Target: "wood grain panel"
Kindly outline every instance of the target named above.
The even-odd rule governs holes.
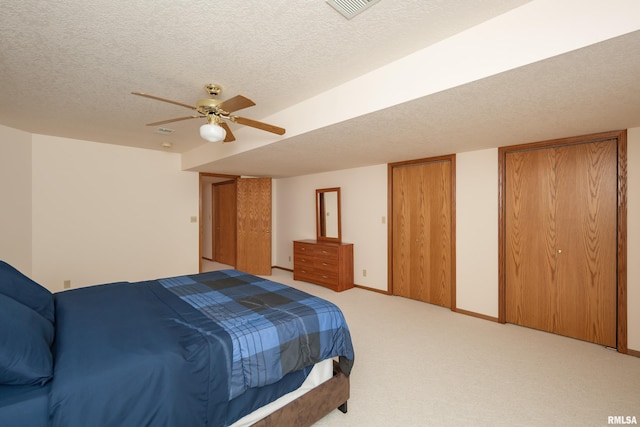
[[[508,220],[506,224],[506,244],[507,252],[506,273],[509,278],[509,290],[506,295],[507,313],[507,322],[545,330],[549,328],[553,288],[550,284],[554,282],[557,267],[555,253],[556,241],[555,176],[553,172],[554,157],[541,150],[513,153],[507,156],[506,216]],[[528,286],[532,282],[539,286]]]
[[[563,230],[559,244],[558,284],[557,330],[573,337],[613,347],[616,345],[616,262],[617,240],[616,220],[617,214],[617,152],[615,139],[560,148],[569,164],[562,166],[564,172],[558,192],[559,229]],[[575,304],[582,300],[584,304]]]
[[[452,240],[452,208],[451,160],[443,160],[396,167],[392,169],[392,213],[393,219],[392,242],[393,247],[392,266],[393,294],[451,308]]]
[[[236,269],[258,275],[271,275],[271,178],[242,178],[237,180],[237,250]]]
[[[406,167],[393,168],[392,190],[393,198],[392,204],[393,214],[393,236],[392,240],[393,256],[392,260],[393,272],[392,278],[393,288],[393,294],[410,298],[411,268],[410,256],[411,252],[411,220],[409,216],[411,211],[411,205],[409,197],[411,185],[410,180],[410,175],[411,169]]]
[[[605,345],[616,346],[616,283],[617,149],[615,140],[606,141],[510,152],[506,155],[505,230],[506,321]]]

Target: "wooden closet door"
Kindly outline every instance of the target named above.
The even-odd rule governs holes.
[[[236,269],[252,274],[263,275],[271,275],[271,246],[272,242],[271,231],[272,204],[271,199],[271,178],[238,178],[237,183],[237,248]]]
[[[451,307],[452,236],[451,193],[451,161],[436,161],[431,163],[412,164],[393,168],[392,208],[393,222],[392,235],[393,254],[392,265],[393,294],[447,307]]]
[[[214,208],[215,216],[214,223],[215,227],[214,252],[214,260],[218,262],[233,266],[236,264],[236,220],[237,216],[236,197],[236,181],[232,181],[214,185]]]
[[[506,318],[507,322],[526,326],[609,346],[616,347],[616,332],[617,170],[617,141],[604,141],[508,153],[506,157],[506,215],[505,230]]]

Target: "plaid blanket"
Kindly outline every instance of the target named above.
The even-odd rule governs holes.
[[[332,303],[285,285],[235,270],[224,270],[192,275],[157,280],[161,285],[203,313],[223,328],[232,338],[232,358],[230,389],[230,399],[242,394],[249,387],[259,387],[277,382],[285,375],[328,358],[339,357],[342,370],[349,375],[354,359],[354,353],[348,327],[340,309]]]

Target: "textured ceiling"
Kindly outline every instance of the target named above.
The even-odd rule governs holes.
[[[640,126],[640,57],[637,53],[640,46],[640,32],[635,32],[596,45],[412,101],[249,151],[240,155],[213,162],[208,167],[221,173],[254,174],[268,176],[288,175],[292,176],[414,159],[516,144],[547,140]]]
[[[0,124],[34,133],[160,150],[162,142],[172,142],[172,152],[185,153],[207,144],[198,135],[199,119],[165,125],[176,131],[171,136],[157,135],[145,123],[188,115],[188,109],[131,95],[130,91],[140,91],[191,104],[205,95],[203,85],[214,82],[222,86],[221,100],[241,93],[258,103],[238,114],[260,120],[529,2],[522,0],[383,0],[352,20],[346,20],[322,0],[290,2],[285,0],[224,2],[159,0],[97,2],[20,0],[3,4],[0,19]],[[636,32],[518,69],[298,135],[286,136],[274,143],[212,162],[199,170],[232,174],[287,176],[373,164],[640,125],[639,55],[640,35]],[[261,138],[261,131],[231,125],[240,143]],[[272,123],[286,128],[291,124]]]

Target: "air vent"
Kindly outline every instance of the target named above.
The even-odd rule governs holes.
[[[157,127],[154,132],[160,134],[164,135],[168,135],[174,133],[175,131],[175,130],[167,128],[161,127]]]
[[[346,19],[350,19],[362,12],[371,6],[375,4],[381,0],[327,0],[326,2],[343,15]]]

